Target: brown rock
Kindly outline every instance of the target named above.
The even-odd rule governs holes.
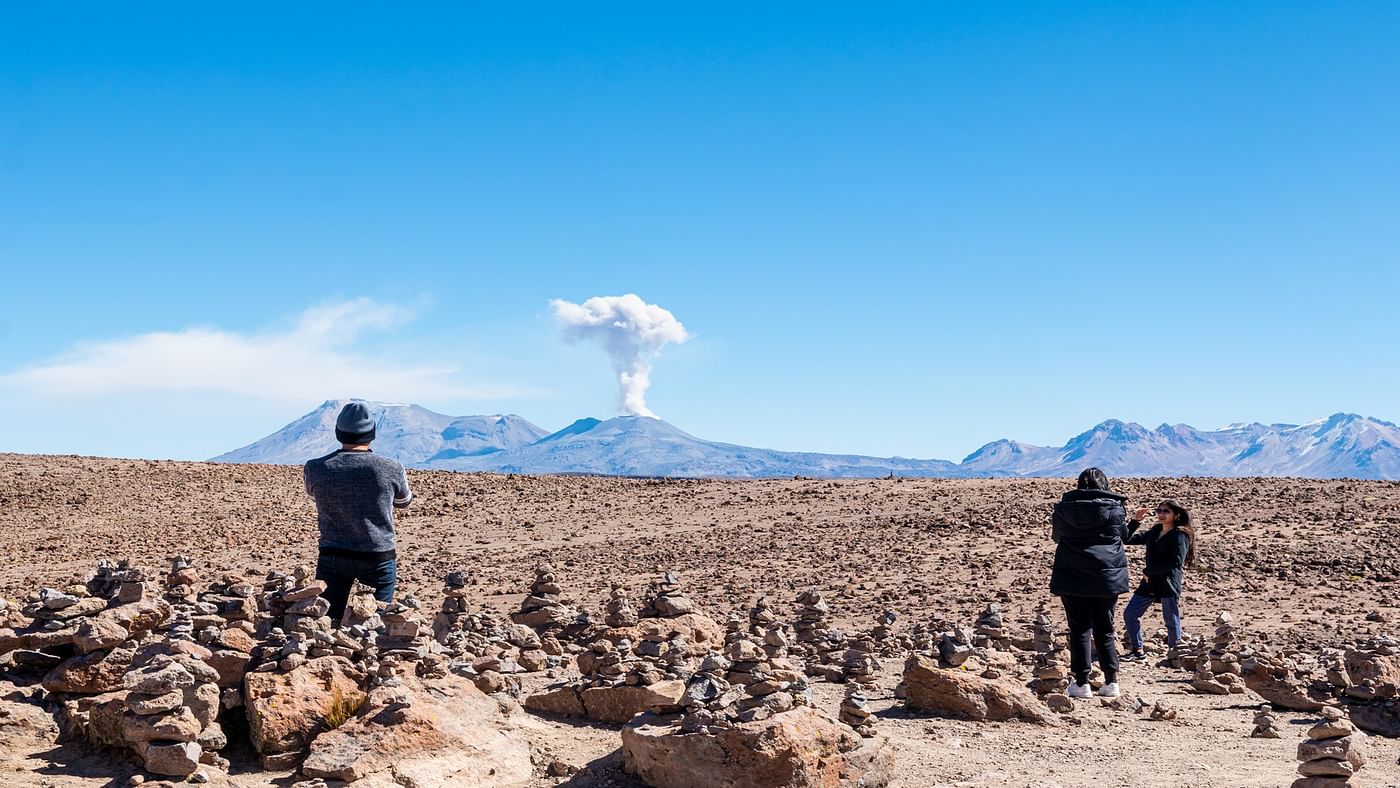
[[[251,654],[228,649],[220,649],[212,653],[208,661],[209,666],[219,674],[218,685],[223,688],[239,687],[243,681],[251,660]]]
[[[257,672],[246,674],[244,700],[248,718],[250,739],[260,755],[304,750],[315,736],[328,728],[327,720],[347,719],[361,707],[366,697],[364,690],[365,674],[342,657],[323,657],[308,661],[289,673]]]
[[[166,713],[146,716],[133,714],[129,711],[125,712],[122,728],[122,737],[125,742],[133,744],[161,740],[183,742],[194,742],[201,730],[199,722],[188,709],[182,707]]]
[[[682,635],[691,645],[691,656],[703,656],[713,649],[722,649],[724,642],[724,626],[700,613],[688,613],[674,618],[654,619],[643,619],[636,628],[637,633],[641,638],[660,641],[669,640],[676,634]]]
[[[625,723],[639,713],[659,710],[662,714],[678,710],[685,691],[685,683],[678,680],[667,680],[644,686],[599,687],[584,689],[580,694],[585,713],[589,719],[613,723]]]
[[[1305,776],[1334,777],[1351,777],[1355,772],[1353,765],[1344,760],[1334,759],[1323,759],[1303,762],[1298,765],[1298,774]]]
[[[1293,679],[1285,669],[1271,666],[1261,661],[1250,660],[1244,663],[1243,676],[1247,688],[1275,706],[1297,711],[1316,712],[1322,709],[1324,705],[1321,701],[1310,696],[1306,687]]]
[[[1360,734],[1324,740],[1306,740],[1298,743],[1297,756],[1299,761],[1311,761],[1325,759],[1335,759],[1348,761],[1355,769],[1359,769],[1367,763]]]
[[[886,737],[864,739],[823,713],[805,705],[761,721],[743,723],[717,734],[679,734],[673,719],[650,714],[639,715],[622,729],[624,769],[656,788],[774,788],[796,786],[831,788],[880,788],[890,784],[894,753]]]
[[[130,637],[129,631],[113,617],[108,615],[99,615],[92,618],[82,621],[75,630],[73,642],[80,654],[84,654],[99,650],[109,649],[122,643]]]
[[[60,693],[99,694],[120,690],[123,686],[123,676],[135,655],[135,649],[115,649],[109,652],[98,651],[72,657],[51,670],[43,679],[42,685],[46,691]]]
[[[403,688],[376,688],[359,714],[341,727],[316,737],[301,770],[309,777],[379,786],[478,786],[482,788],[513,788],[530,784],[533,769],[529,745],[504,717],[500,706],[462,678],[451,674],[443,678],[426,681],[421,685],[409,680]],[[394,703],[405,689],[412,693],[412,703]]]
[[[936,659],[920,655],[912,655],[906,663],[904,675],[906,703],[911,708],[961,716],[978,721],[1020,720],[1037,723],[1050,723],[1052,718],[1031,693],[1022,687],[999,679],[989,679],[961,670],[940,668]]]
[[[203,748],[197,743],[193,742],[152,744],[146,748],[145,759],[145,767],[147,771],[165,776],[187,777],[195,772],[199,766]]]
[[[546,690],[527,696],[523,703],[524,708],[533,712],[570,717],[584,717],[586,712],[578,689],[571,685]]]

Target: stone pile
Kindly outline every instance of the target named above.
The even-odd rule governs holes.
[[[973,634],[972,645],[978,648],[1008,651],[1012,648],[1010,634],[1006,627],[1003,614],[999,604],[994,602],[988,604],[975,621]]]
[[[107,702],[105,709],[95,711],[94,728],[107,728],[101,721],[105,712],[107,721],[120,724],[116,730],[108,728],[108,737],[119,732],[120,741],[107,740],[108,745],[124,744],[143,759],[147,771],[166,776],[187,777],[195,773],[203,762],[227,766],[215,753],[227,745],[227,738],[217,720],[220,707],[220,692],[217,672],[201,661],[187,656],[157,655],[144,665],[126,673],[122,680],[126,691],[124,698]],[[118,711],[117,704],[124,705],[124,710]]]
[[[839,721],[851,727],[864,738],[873,738],[878,732],[874,723],[873,713],[869,707],[869,701],[866,685],[855,683],[847,684],[843,699],[839,708],[838,717]]]
[[[649,590],[641,615],[644,618],[672,618],[696,612],[696,607],[693,601],[683,593],[679,576],[674,571],[667,571],[660,580],[654,582]]]
[[[558,656],[566,652],[562,641],[569,640],[564,630],[574,624],[577,614],[561,597],[562,589],[558,583],[552,566],[546,562],[535,567],[535,577],[528,594],[522,601],[520,610],[510,616],[514,623],[530,627],[540,636],[541,642],[540,646],[546,653]]]
[[[1276,739],[1281,738],[1281,731],[1279,718],[1273,711],[1271,707],[1266,704],[1257,711],[1253,719],[1254,727],[1251,733],[1251,738],[1261,738]]]
[[[873,637],[867,635],[855,638],[848,642],[848,647],[842,657],[843,680],[848,683],[853,683],[868,687],[875,682],[881,666],[876,656],[877,644]]]
[[[90,595],[110,600],[114,600],[119,604],[127,604],[140,601],[145,598],[147,578],[143,570],[131,566],[129,561],[125,559],[114,562],[107,559],[100,559],[93,578],[87,582],[87,588]]]
[[[870,633],[870,637],[874,640],[877,652],[880,656],[891,657],[897,656],[905,650],[894,632],[893,626],[898,618],[898,614],[890,610],[886,610],[880,615]]]
[[[725,654],[730,662],[725,677],[730,684],[744,688],[744,695],[737,703],[737,718],[739,722],[766,719],[774,715],[811,702],[810,690],[803,672],[794,662],[782,656],[772,656],[758,643],[745,636],[727,646]]]
[[[405,596],[381,609],[379,615],[385,630],[377,637],[378,667],[377,677],[382,680],[412,676],[435,678],[443,676],[448,672],[448,660],[441,652],[431,634],[431,629],[422,616],[419,602],[413,596]]]
[[[1229,612],[1221,611],[1214,621],[1215,629],[1211,638],[1210,659],[1210,669],[1215,674],[1231,674],[1237,676],[1241,674],[1240,644],[1236,641],[1233,616]]]
[[[955,623],[947,621],[936,621],[932,629],[939,633],[937,639],[937,653],[941,665],[945,667],[961,667],[973,654],[972,640],[965,631]]]
[[[1364,735],[1336,708],[1328,706],[1321,711],[1323,719],[1308,730],[1306,740],[1298,744],[1299,778],[1292,783],[1292,788],[1339,788],[1356,784],[1352,780],[1366,762],[1363,744]]]
[[[749,629],[751,634],[762,635],[772,626],[781,624],[781,618],[774,606],[771,597],[761,595],[749,611]]]
[[[604,622],[608,627],[617,628],[633,627],[639,623],[640,617],[628,594],[627,589],[620,584],[614,583],[611,588],[609,600],[606,605]]]
[[[731,664],[724,656],[713,651],[702,660],[698,669],[687,682],[683,697],[684,715],[681,722],[681,733],[720,733],[723,729],[732,727],[736,716],[735,705],[744,693],[743,688],[731,685],[725,678]]]
[[[1032,640],[1034,652],[1034,677],[1031,688],[1040,696],[1049,702],[1051,696],[1055,696],[1055,702],[1069,699],[1065,695],[1071,678],[1063,641],[1058,638],[1052,623],[1043,606],[1038,608],[1032,623]]]
[[[328,615],[330,604],[322,595],[326,589],[325,582],[314,578],[310,566],[297,566],[290,575],[271,571],[264,580],[256,629],[262,636],[262,642],[253,653],[253,670],[257,672],[292,671],[309,660],[333,655],[338,644]]]
[[[1198,692],[1206,694],[1224,695],[1232,693],[1232,686],[1224,680],[1232,674],[1227,674],[1217,677],[1212,668],[1213,663],[1208,646],[1202,641],[1197,654],[1195,672],[1191,682],[1192,688]]]
[[[831,609],[818,589],[811,589],[800,594],[796,600],[798,606],[796,622],[794,626],[796,641],[794,651],[804,658],[808,675],[839,683],[844,677],[840,663],[846,644],[846,635],[831,624]]]

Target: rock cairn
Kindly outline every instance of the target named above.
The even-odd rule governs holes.
[[[1259,708],[1253,719],[1254,727],[1251,733],[1251,738],[1279,739],[1282,734],[1279,719],[1270,706],[1266,704]]]
[[[933,630],[939,632],[937,639],[937,651],[941,667],[961,667],[973,655],[973,647],[971,639],[965,631],[955,623],[941,620],[934,623]]]
[[[173,640],[193,641],[195,637],[195,624],[194,620],[198,598],[197,584],[199,580],[199,575],[188,558],[182,555],[177,555],[172,559],[170,569],[166,577],[164,599],[172,605],[172,615],[166,626],[166,636]]]
[[[420,603],[413,596],[405,596],[383,608],[379,615],[384,625],[384,631],[376,640],[379,666],[378,676],[381,680],[404,676],[441,677],[449,670],[447,660],[436,647],[429,627],[422,616]]]
[[[794,652],[805,658],[807,675],[837,683],[845,678],[840,662],[846,647],[846,634],[832,625],[830,607],[817,589],[811,589],[800,594],[796,600],[798,606],[795,636]]]
[[[1363,744],[1364,735],[1335,707],[1326,707],[1321,711],[1323,718],[1308,731],[1306,740],[1298,744],[1299,778],[1292,783],[1292,788],[1339,788],[1355,784],[1353,778],[1366,763]]]
[[[698,669],[687,682],[682,702],[685,710],[681,725],[682,733],[718,733],[733,726],[734,706],[743,694],[743,689],[734,687],[725,678],[731,663],[718,652],[712,652],[703,659]]]
[[[465,631],[469,626],[471,616],[466,598],[467,594],[468,577],[465,572],[456,571],[448,574],[444,577],[443,601],[438,612],[434,617],[433,626],[434,637],[441,642],[449,633]]]
[[[1217,616],[1214,623],[1215,627],[1211,640],[1212,644],[1209,654],[1211,664],[1210,668],[1213,673],[1241,675],[1240,645],[1236,641],[1233,615],[1222,610]]]
[[[1052,695],[1064,695],[1069,685],[1070,673],[1064,650],[1064,643],[1058,639],[1052,623],[1042,605],[1032,620],[1032,640],[1034,651],[1034,677],[1032,689],[1043,698],[1049,699]]]
[[[1009,632],[1006,628],[1003,614],[1000,605],[994,602],[988,604],[980,614],[974,623],[974,629],[972,645],[978,648],[1009,651],[1011,647],[1011,640]]]
[[[640,617],[636,608],[629,597],[627,590],[623,585],[614,583],[611,588],[609,599],[606,605],[604,622],[608,627],[621,628],[636,626],[639,621]]]
[[[674,571],[666,571],[659,581],[654,582],[649,590],[641,616],[645,618],[672,618],[695,612],[696,607],[693,601],[683,593],[680,578]]]
[[[864,738],[871,738],[877,735],[877,731],[874,721],[873,714],[869,707],[869,700],[866,690],[866,685],[855,683],[849,683],[846,688],[845,693],[838,712],[839,721],[851,727]]]
[[[782,619],[773,605],[771,597],[761,595],[749,611],[749,625],[750,633],[756,635],[764,635],[772,625],[780,625]]]
[[[876,656],[877,643],[872,636],[866,635],[850,640],[842,658],[843,681],[867,687],[875,682],[881,666]]]
[[[183,656],[157,655],[142,667],[127,672],[122,679],[128,693],[122,701],[126,708],[121,718],[122,737],[131,749],[143,758],[146,770],[160,775],[188,777],[197,771],[202,761],[219,761],[213,753],[227,745],[227,738],[217,722],[220,703],[217,672],[198,660]]]
[[[894,632],[893,626],[898,618],[898,614],[890,610],[885,610],[880,615],[871,631],[870,636],[875,643],[877,652],[880,656],[889,657],[899,656],[904,649]]]
[[[1191,682],[1191,687],[1199,693],[1221,695],[1244,693],[1245,686],[1240,676],[1230,672],[1216,673],[1213,667],[1218,664],[1238,669],[1238,662],[1230,663],[1219,663],[1213,658],[1212,647],[1203,640],[1199,641],[1194,675]]]
[[[322,595],[326,589],[325,582],[314,578],[310,566],[298,566],[289,574],[270,572],[264,580],[261,611],[258,615],[258,631],[263,633],[263,643],[254,654],[256,672],[278,671],[287,672],[297,669],[309,659],[333,655],[336,645],[332,622],[328,615],[330,604]]]
[[[535,567],[535,577],[528,594],[522,601],[520,610],[510,616],[514,623],[532,628],[541,638],[540,646],[547,654],[562,655],[565,651],[563,641],[568,640],[563,631],[574,622],[578,614],[561,599],[562,589],[558,583],[552,565],[544,563]]]
[[[115,562],[107,559],[100,559],[93,578],[87,582],[87,588],[90,595],[110,600],[114,600],[119,604],[128,604],[140,601],[145,598],[147,577],[142,570],[131,566],[129,560],[123,559]]]

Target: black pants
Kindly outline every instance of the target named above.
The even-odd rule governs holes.
[[[329,554],[322,552],[318,559],[316,577],[326,582],[327,589],[323,596],[330,604],[329,616],[335,625],[339,627],[355,579],[375,589],[375,598],[381,602],[392,602],[397,583],[396,560],[392,557],[371,558]]]
[[[1119,664],[1115,641],[1113,621],[1118,597],[1086,597],[1062,596],[1062,600],[1069,628],[1069,645],[1072,675],[1077,684],[1087,684],[1094,649],[1097,650],[1099,664],[1104,674],[1106,682],[1116,682]]]

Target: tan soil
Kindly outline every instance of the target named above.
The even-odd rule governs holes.
[[[569,598],[600,611],[610,581],[625,581],[638,591],[662,568],[676,568],[691,596],[719,621],[768,592],[784,607],[805,587],[821,587],[845,624],[864,629],[886,607],[900,613],[896,631],[934,615],[971,624],[978,609],[1001,594],[1009,623],[1020,626],[1047,594],[1050,507],[1067,484],[1062,480],[870,480],[666,481],[409,472],[418,500],[399,520],[401,589],[436,607],[441,576],[455,568],[474,575],[475,604],[513,610],[540,559],[553,560]],[[1205,632],[1217,610],[1234,612],[1242,641],[1260,645],[1340,646],[1371,633],[1394,632],[1400,564],[1400,483],[1263,479],[1154,479],[1117,482],[1133,505],[1150,506],[1165,496],[1181,500],[1200,521],[1202,570],[1189,574],[1183,604],[1188,632]],[[8,559],[0,568],[0,593],[13,599],[41,587],[85,578],[99,557],[128,557],[140,564],[161,569],[175,552],[188,554],[206,571],[282,568],[315,559],[315,517],[296,468],[0,455],[0,533]],[[887,663],[879,729],[896,741],[900,774],[905,786],[1278,786],[1290,783],[1306,716],[1285,712],[1284,740],[1249,739],[1254,696],[1199,696],[1183,691],[1188,674],[1147,664],[1127,666],[1122,681],[1126,695],[1165,700],[1181,709],[1179,720],[1167,724],[1086,702],[1058,728],[973,723],[915,715],[896,708],[891,693],[900,665]],[[56,745],[40,714],[22,724],[0,724],[0,786],[117,786],[132,767],[113,755]],[[531,736],[551,756],[587,770],[568,780],[541,779],[539,785],[636,786],[617,769],[617,728],[548,722]],[[1400,785],[1400,743],[1371,737],[1363,786]],[[248,762],[235,750],[234,786],[287,785],[240,771]],[[834,713],[842,688],[817,683],[818,702]],[[14,686],[0,681],[0,697],[16,698]],[[1130,548],[1137,574],[1141,551]]]

